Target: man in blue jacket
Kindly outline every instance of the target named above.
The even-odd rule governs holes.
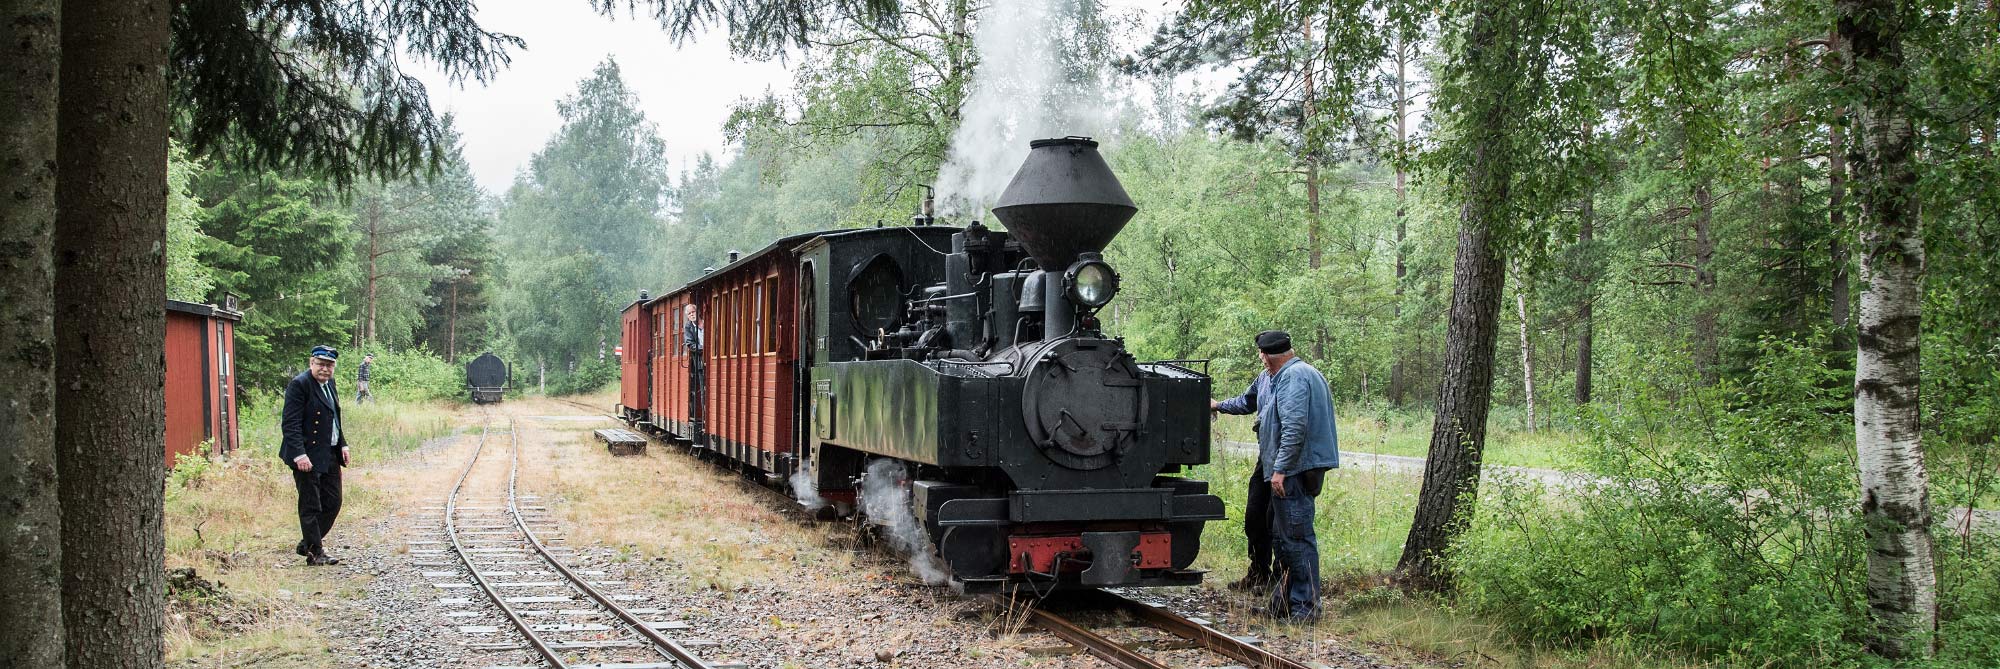
[[[339,351],[329,346],[315,346],[310,355],[308,370],[294,377],[287,385],[281,423],[283,437],[279,456],[292,471],[297,494],[302,539],[295,551],[306,558],[309,565],[333,565],[340,561],[325,554],[323,543],[338,514],[341,504],[341,468],[349,463],[349,449],[340,425],[339,394],[332,379]]]
[[[1261,333],[1254,339],[1266,372],[1260,376],[1255,408],[1258,418],[1259,465],[1256,479],[1267,485],[1271,496],[1269,514],[1274,557],[1274,585],[1269,613],[1274,617],[1301,620],[1318,616],[1319,561],[1314,526],[1315,502],[1322,486],[1325,470],[1339,466],[1335,417],[1329,387],[1320,372],[1295,356],[1288,333],[1273,330]]]

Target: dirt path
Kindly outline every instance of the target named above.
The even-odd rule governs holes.
[[[852,524],[812,522],[787,511],[779,499],[738,476],[655,444],[643,456],[614,458],[591,438],[591,430],[614,424],[567,403],[532,399],[461,411],[454,419],[462,433],[393,463],[383,463],[349,485],[394,490],[393,510],[346,537],[340,569],[365,585],[365,595],[330,605],[319,617],[336,665],[351,667],[479,667],[524,665],[528,658],[517,649],[485,650],[519,641],[507,632],[466,632],[468,620],[491,614],[475,591],[441,589],[455,557],[435,542],[443,539],[440,508],[453,480],[472,452],[482,419],[503,424],[512,415],[521,447],[521,493],[538,495],[576,555],[572,567],[600,571],[662,617],[688,624],[675,637],[692,640],[706,659],[762,668],[821,667],[1099,667],[1095,658],[1049,653],[1063,643],[1021,626],[1019,616],[993,610],[986,602],[920,584],[900,559],[858,545]],[[1212,589],[1186,588],[1154,594],[1184,613],[1215,622],[1227,632],[1264,638],[1273,650],[1329,667],[1388,667],[1350,642],[1316,629],[1246,626],[1249,602]],[[1172,666],[1221,667],[1213,657],[1169,656]]]

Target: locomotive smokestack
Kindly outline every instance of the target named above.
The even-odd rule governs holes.
[[[1032,140],[1030,153],[1000,197],[993,213],[1045,271],[1060,273],[1086,252],[1101,252],[1138,210],[1097,150],[1098,144],[1085,136]]]

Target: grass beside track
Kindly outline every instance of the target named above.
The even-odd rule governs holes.
[[[1283,634],[1312,643],[1361,643],[1389,658],[1420,665],[1546,669],[1669,669],[1699,666],[1618,647],[1600,647],[1586,651],[1537,649],[1514,642],[1500,626],[1457,611],[1446,601],[1411,597],[1388,585],[1387,576],[1397,563],[1415,508],[1422,477],[1399,473],[1343,469],[1330,471],[1317,504],[1315,528],[1319,542],[1326,619],[1311,627],[1269,627],[1268,634]],[[1189,475],[1210,481],[1211,492],[1223,498],[1230,520],[1207,524],[1197,567],[1210,570],[1206,587],[1220,589],[1246,572],[1248,563],[1241,519],[1255,457],[1218,450],[1211,464],[1198,467]],[[1343,449],[1422,456],[1423,452],[1403,453],[1362,444],[1428,441],[1428,424],[1386,428],[1363,421],[1358,430],[1344,422],[1340,429]],[[1261,597],[1242,596],[1234,615],[1248,615],[1248,607],[1265,605]],[[1219,422],[1215,439],[1234,439]],[[1549,466],[1529,460],[1505,464]],[[1247,421],[1240,430],[1248,436]]]
[[[327,666],[327,640],[317,631],[322,614],[365,596],[366,582],[335,568],[306,569],[292,550],[297,541],[296,496],[288,470],[278,461],[280,399],[266,395],[246,407],[240,418],[241,448],[226,456],[181,459],[167,481],[165,564],[169,570],[191,568],[201,579],[221,584],[214,589],[182,588],[170,594],[166,660],[178,666],[228,667],[243,666]],[[361,543],[367,522],[407,503],[408,485],[396,485],[407,475],[384,466],[404,460],[426,442],[451,434],[455,407],[449,403],[384,402],[344,405],[345,430],[356,461],[344,474],[344,505],[330,542],[335,547]]]

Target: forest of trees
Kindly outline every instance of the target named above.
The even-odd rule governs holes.
[[[2000,654],[2000,548],[1951,509],[1992,507],[2000,492],[2000,1],[1976,0],[1546,2],[1539,0],[1193,0],[1152,27],[1094,1],[648,2],[668,39],[694,39],[713,26],[746,58],[786,57],[797,77],[789,92],[741,101],[727,125],[731,153],[668,166],[660,136],[612,59],[550,97],[564,122],[503,194],[480,192],[452,124],[396,66],[398,56],[434,61],[455,82],[483,82],[502,71],[519,40],[478,27],[469,3],[385,2],[381,13],[341,13],[315,3],[33,1],[0,10],[8,67],[0,76],[0,185],[18,195],[0,206],[0,376],[0,440],[22,445],[0,455],[0,591],[0,661],[50,667],[150,666],[144,633],[159,608],[127,610],[133,592],[158,597],[158,450],[159,298],[242,301],[239,374],[249,388],[277,388],[316,342],[453,359],[490,348],[515,361],[516,381],[563,392],[595,389],[612,379],[617,308],[793,231],[899,223],[954,164],[954,138],[990,120],[976,102],[984,72],[1001,72],[978,36],[1024,4],[1063,27],[1048,31],[1063,93],[1020,103],[1070,113],[1086,93],[1109,104],[1065,116],[1095,134],[1141,212],[1107,252],[1127,287],[1106,318],[1142,358],[1213,358],[1218,389],[1240,388],[1255,372],[1250,335],[1284,327],[1331,383],[1344,417],[1417,417],[1431,425],[1428,469],[1396,581],[1494,619],[1536,644],[1626,643],[1751,666],[1985,665]],[[1541,490],[1479,483],[1488,424],[1574,434],[1572,459],[1604,482],[1551,504]],[[1189,87],[1190,74],[1229,79],[1219,95]],[[126,551],[105,538],[143,535],[153,543]],[[30,634],[54,615],[70,634]],[[632,2],[590,2],[621,17]]]

